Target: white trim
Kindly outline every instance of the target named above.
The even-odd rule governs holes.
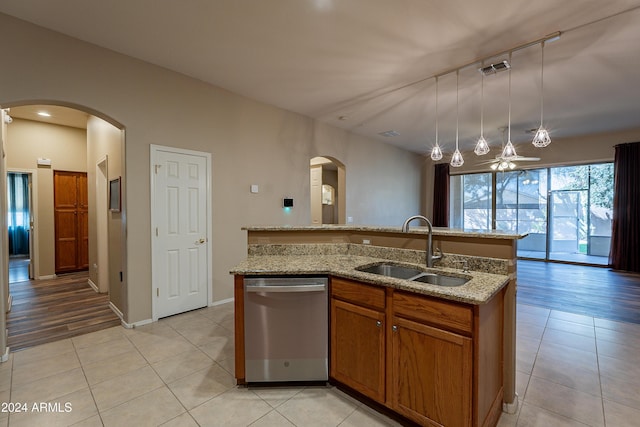
[[[519,404],[519,398],[517,393],[515,393],[514,401],[510,403],[504,402],[503,403],[503,412],[510,414],[514,414],[517,412]]]
[[[147,319],[140,321],[132,323],[128,323],[124,321],[122,312],[111,302],[109,302],[109,306],[114,313],[120,318],[122,326],[127,329],[132,329],[136,327],[139,327],[144,325],[149,324],[154,322],[153,319]]]
[[[13,298],[11,294],[9,294],[7,305],[7,307],[6,312],[9,313],[11,311]]]
[[[38,276],[37,279],[40,280],[49,280],[54,279],[58,276],[55,274],[51,275]]]
[[[90,287],[97,293],[99,293],[99,290],[97,285],[89,278],[87,281]]]
[[[110,267],[109,262],[109,230],[108,207],[108,186],[109,182],[108,169],[108,155],[104,154],[96,163],[95,168],[95,181],[96,201],[95,206],[97,230],[96,233],[96,253],[95,258],[98,270],[93,272],[97,276],[98,283],[95,287],[96,292],[109,293],[109,271]],[[103,201],[99,200],[98,196],[101,192],[104,196]],[[105,188],[100,189],[102,183]],[[103,183],[101,176],[105,177]],[[95,264],[89,268],[94,268]]]
[[[213,267],[212,250],[213,246],[212,227],[212,176],[213,178],[211,153],[165,146],[150,144],[150,206],[151,226],[150,230],[151,242],[151,289],[152,317],[151,321],[158,321],[158,316],[156,306],[156,294],[154,290],[154,261],[156,249],[154,240],[156,223],[154,210],[155,196],[155,168],[157,153],[162,151],[179,154],[183,154],[201,157],[205,157],[207,171],[206,182],[206,208],[207,240],[209,244],[207,246],[207,295],[206,300],[208,301],[213,292]]]
[[[234,300],[233,296],[232,298],[228,298],[223,300],[213,301],[209,303],[209,307],[211,307],[226,304],[234,301]]]
[[[10,348],[11,347],[7,346],[6,349],[5,353],[0,357],[0,363],[2,363],[7,362],[9,358]]]
[[[109,306],[114,313],[120,318],[123,323],[124,323],[123,316],[123,314],[110,300],[109,305]]]

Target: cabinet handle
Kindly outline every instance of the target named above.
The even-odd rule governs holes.
[[[376,325],[379,329],[382,325],[382,322],[381,321],[377,321],[376,324]]]
[[[397,332],[398,328],[396,325],[393,325],[392,328],[393,332]]]

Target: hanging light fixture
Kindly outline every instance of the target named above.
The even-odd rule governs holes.
[[[507,142],[502,152],[501,157],[504,161],[509,161],[517,157],[517,154],[513,145],[510,138],[511,132],[511,68],[509,68],[508,95],[508,135]],[[509,52],[509,63],[512,64],[512,52]]]
[[[542,57],[541,64],[541,84],[540,88],[541,111],[541,115],[540,126],[537,131],[533,139],[532,144],[536,147],[540,148],[548,146],[551,142],[550,136],[548,131],[544,128],[543,123],[543,110],[544,102],[543,98],[544,88],[544,53],[545,41],[542,41],[541,44]]]
[[[483,135],[483,109],[484,103],[483,105],[484,85],[484,74],[485,73],[481,72],[481,134],[478,140],[474,149],[474,153],[479,156],[487,154],[490,150],[487,142]],[[483,67],[480,69],[484,68],[484,61],[482,64]]]
[[[459,142],[459,68],[456,72],[456,148],[454,152],[450,163],[452,167],[459,167],[463,165],[464,161],[461,153],[458,146]]]
[[[432,149],[431,154],[431,160],[436,161],[441,160],[443,156],[441,149],[438,143],[438,76],[435,76],[435,83],[436,87],[435,89],[436,93],[435,100],[435,145]]]

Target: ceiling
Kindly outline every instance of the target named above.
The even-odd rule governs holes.
[[[567,137],[640,128],[640,0],[487,0],[482,2],[467,0],[217,0],[182,2],[163,0],[109,1],[101,0],[1,0],[0,11],[77,38],[176,71],[245,96],[326,122],[415,152],[428,153],[435,142],[436,106],[435,75],[453,71],[438,78],[438,140],[446,154],[454,151],[457,117],[461,150],[471,150],[480,133],[481,109],[484,114],[484,132],[492,147],[501,146],[499,128],[508,124],[509,71],[484,78],[484,97],[481,103],[480,59],[486,64],[507,59],[509,51],[558,31],[562,33],[559,40],[545,44],[544,79],[544,121],[554,140]],[[513,51],[511,74],[511,139],[515,145],[528,143],[532,136],[525,131],[540,126],[541,44]],[[394,130],[399,135],[385,138],[378,133]],[[455,70],[469,64],[460,71],[457,92]]]
[[[85,112],[74,109],[61,106],[51,105],[25,105],[27,106],[12,107],[9,112],[11,117],[60,125],[83,129],[87,129],[87,120],[89,115]],[[49,116],[44,116],[38,113],[45,113]]]

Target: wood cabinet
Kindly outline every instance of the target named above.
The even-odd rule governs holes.
[[[89,264],[88,255],[88,197],[87,174],[78,172],[54,171],[54,199],[55,243],[55,273],[62,273],[87,269]]]
[[[332,279],[333,292],[331,300],[331,354],[330,375],[337,380],[368,397],[378,401],[385,401],[385,335],[384,290],[366,285],[349,283],[338,279]]]
[[[394,317],[392,337],[391,390],[392,408],[408,418],[426,425],[461,426],[471,425],[472,353],[472,339],[399,317]]]
[[[491,426],[496,424],[500,416],[502,400],[502,314],[503,296],[501,292],[487,304],[478,306],[454,302],[403,291],[373,286],[342,279],[332,279],[331,308],[331,346],[330,375],[332,379],[388,407],[399,414],[422,425],[435,426]]]

